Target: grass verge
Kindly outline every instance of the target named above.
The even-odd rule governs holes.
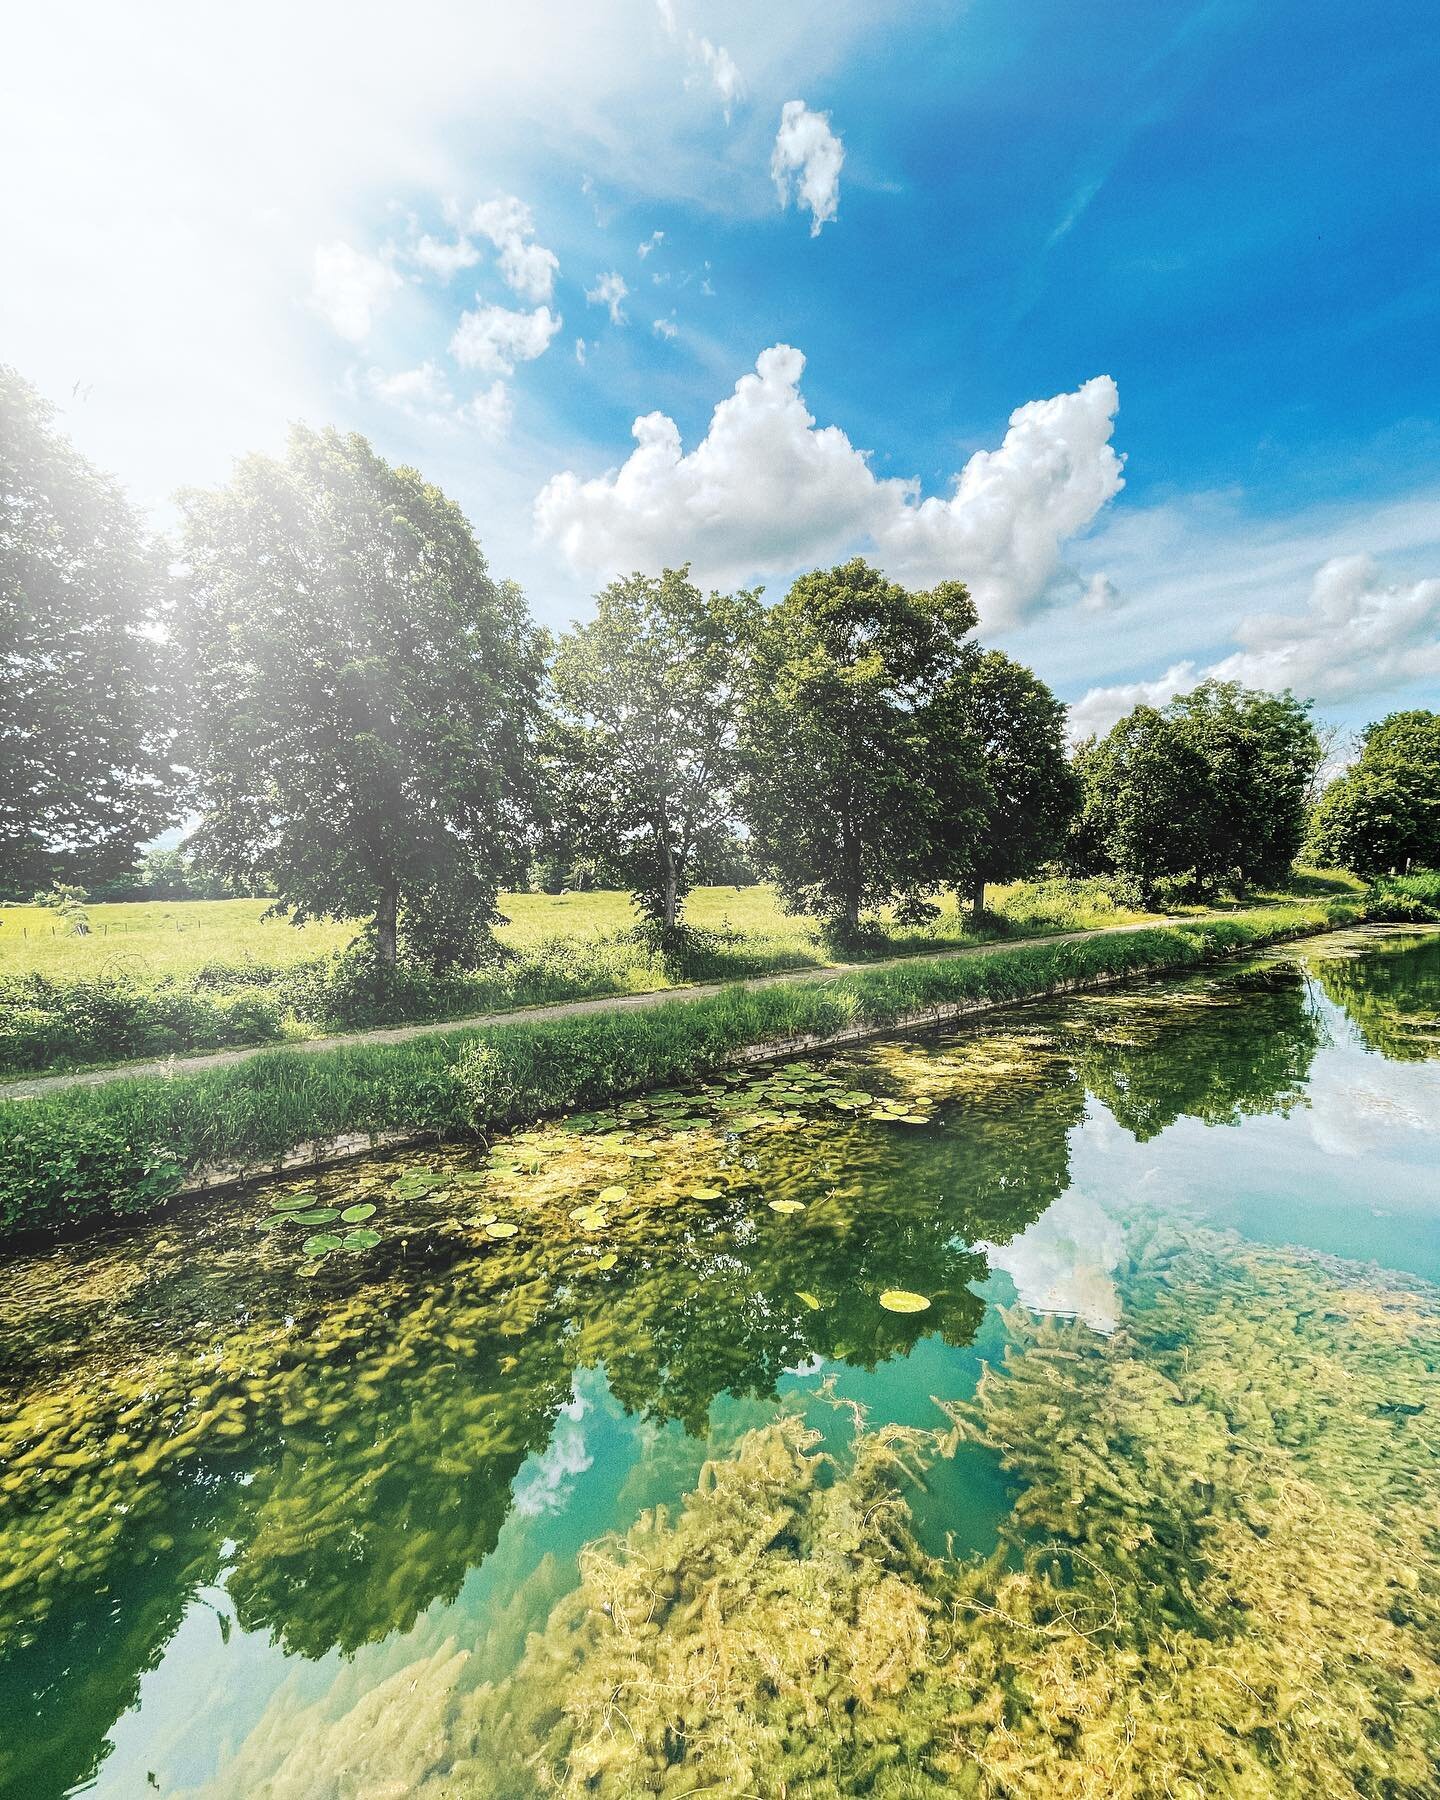
[[[648,1008],[429,1035],[396,1045],[360,1045],[307,1054],[278,1049],[229,1068],[81,1087],[0,1106],[0,1236],[68,1229],[157,1207],[203,1168],[264,1168],[304,1145],[324,1146],[344,1137],[494,1132],[542,1115],[700,1076],[756,1045],[831,1038],[858,1027],[880,1029],[950,1010],[1016,1001],[1094,982],[1186,968],[1235,951],[1347,922],[1359,911],[1351,902],[1331,901],[1269,908],[1130,933],[857,971],[828,982],[728,989],[709,997]]]

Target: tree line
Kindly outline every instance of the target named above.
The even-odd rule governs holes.
[[[493,578],[462,510],[414,469],[388,466],[362,437],[296,427],[284,458],[246,457],[223,489],[181,493],[173,538],[149,540],[118,488],[73,450],[32,388],[0,371],[0,581],[10,643],[0,715],[0,886],[16,893],[47,879],[123,879],[141,843],[191,813],[190,865],[236,892],[270,892],[297,922],[320,916],[365,919],[377,960],[453,968],[483,956],[501,892],[540,860],[554,870],[600,866],[621,880],[662,940],[681,930],[687,892],[705,872],[738,864],[772,878],[785,905],[852,939],[880,906],[919,921],[950,888],[979,916],[988,888],[1052,865],[1113,877],[1140,901],[1282,879],[1302,846],[1322,751],[1307,703],[1211,681],[1163,709],[1138,707],[1101,739],[1067,750],[1065,708],[1030,669],[975,640],[976,608],[959,580],[910,592],[860,560],[805,574],[771,607],[755,592],[703,593],[684,568],[617,579],[598,594],[593,618],[553,637],[536,626],[516,585]],[[1336,861],[1437,860],[1436,783],[1412,772],[1417,755],[1439,761],[1440,716],[1411,713],[1373,728],[1358,765],[1323,794],[1311,829]],[[1408,793],[1403,858],[1390,830]]]

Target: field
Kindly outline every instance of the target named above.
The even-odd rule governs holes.
[[[0,906],[0,976],[36,972],[55,980],[120,976],[139,982],[170,976],[184,980],[210,965],[286,967],[320,958],[349,944],[359,928],[353,923],[318,921],[297,928],[283,919],[264,919],[266,899],[91,904],[89,937],[70,936],[51,909],[29,906]],[[780,966],[818,966],[832,960],[820,942],[812,921],[785,916],[769,886],[700,888],[690,896],[686,921],[699,929],[742,932],[752,955]],[[521,954],[560,938],[577,943],[611,938],[635,925],[636,916],[627,893],[604,891],[557,895],[511,893],[500,896],[507,922],[496,935]],[[1077,928],[1138,920],[1148,915],[1115,907],[1093,883],[1059,896],[1023,882],[991,890],[990,905],[1018,929]],[[896,954],[974,940],[948,895],[939,919],[927,928],[887,927]],[[657,986],[647,970],[641,987]]]

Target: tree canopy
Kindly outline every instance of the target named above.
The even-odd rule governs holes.
[[[14,371],[0,366],[0,602],[4,679],[0,683],[0,891],[21,892],[62,870],[95,882],[128,868],[139,846],[175,817],[176,778],[169,759],[173,711],[161,621],[164,576],[133,512],[114,483],[83,458],[54,426],[53,411]]]
[[[1022,878],[1060,851],[1078,800],[1079,784],[1068,759],[1065,732],[1066,708],[1031,670],[997,651],[971,646],[954,673],[921,713],[929,781],[936,810],[931,826],[936,878],[968,894],[977,917],[983,912],[986,885]]]
[[[744,814],[761,858],[790,909],[820,916],[853,933],[858,930],[861,911],[927,884],[933,867],[931,832],[935,814],[921,712],[959,668],[977,612],[962,583],[943,583],[930,592],[910,593],[859,560],[802,576],[759,623],[744,716]]]
[[[1365,730],[1357,763],[1327,787],[1315,809],[1308,841],[1309,853],[1319,862],[1347,867],[1367,876],[1411,866],[1440,867],[1440,713],[1420,709],[1393,713]]]
[[[316,916],[371,919],[380,961],[393,963],[398,942],[437,968],[475,956],[493,920],[500,871],[514,864],[525,838],[543,650],[517,587],[493,581],[462,511],[412,469],[389,467],[360,436],[296,428],[284,461],[250,456],[225,490],[182,495],[185,593],[180,626],[190,688],[188,744],[205,819],[191,842],[203,865],[240,882],[267,880],[297,923]]]
[[[703,595],[684,570],[666,570],[658,578],[637,574],[613,582],[598,595],[596,617],[561,636],[551,669],[557,728],[550,748],[561,814],[575,822],[574,836],[590,853],[620,870],[645,918],[665,930],[674,930],[701,860],[725,844],[732,811],[742,679],[759,612],[755,595]]]
[[[1075,760],[1083,797],[1070,856],[1086,872],[1113,872],[1132,884],[1142,902],[1152,903],[1162,882],[1208,893],[1227,878],[1248,884],[1281,878],[1290,866],[1304,836],[1306,795],[1322,751],[1306,703],[1212,680],[1158,710],[1142,704],[1118,722],[1102,740],[1081,745]]]

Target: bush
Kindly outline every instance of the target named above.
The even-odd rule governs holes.
[[[1184,967],[1260,943],[1319,929],[1354,916],[1354,908],[1336,903],[1265,911],[1118,935],[941,959],[929,957],[825,981],[729,989],[701,999],[471,1031],[440,1032],[393,1045],[354,1045],[323,1052],[273,1051],[228,1068],[74,1088],[0,1108],[0,1236],[146,1211],[204,1165],[263,1167],[304,1144],[322,1145],[340,1136],[495,1131],[541,1115],[703,1075],[732,1061],[745,1046],[831,1036],[856,1022],[878,1027],[922,1019],[949,1007],[1019,1000],[1081,984]]]
[[[1365,918],[1378,922],[1440,922],[1440,872],[1420,871],[1409,875],[1379,878],[1371,883],[1364,900]]]
[[[8,1074],[209,1049],[274,1042],[282,1036],[280,1009],[269,995],[253,988],[216,998],[169,981],[144,989],[118,977],[58,983],[36,972],[0,981],[0,1070]]]

